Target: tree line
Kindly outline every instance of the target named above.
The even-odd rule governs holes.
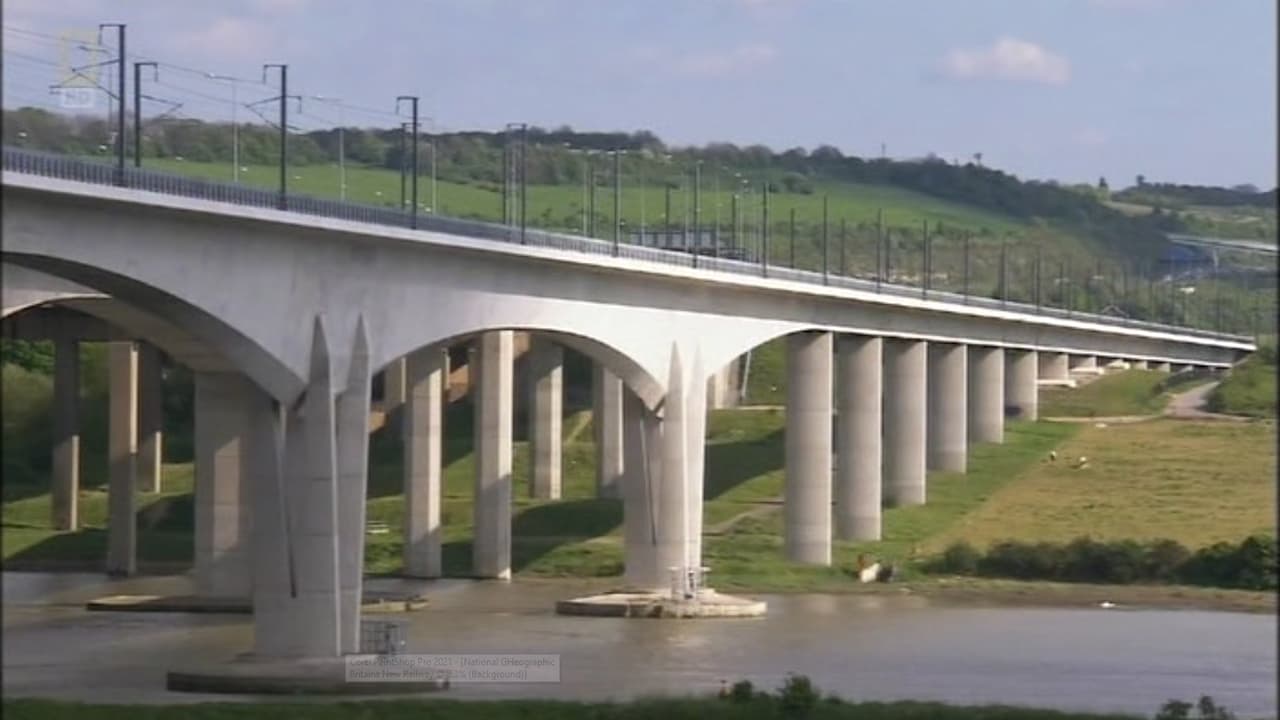
[[[775,151],[765,146],[712,143],[699,147],[669,147],[651,132],[578,132],[567,126],[554,129],[530,127],[525,135],[524,171],[530,184],[580,184],[589,176],[602,185],[612,184],[613,150],[623,151],[623,172],[627,184],[665,185],[680,188],[691,183],[694,164],[700,161],[706,188],[712,171],[778,192],[813,193],[818,182],[831,181],[891,185],[1026,220],[1044,220],[1072,228],[1114,250],[1148,254],[1164,244],[1163,232],[1186,230],[1186,222],[1175,212],[1132,217],[1104,205],[1098,197],[1052,182],[1024,181],[1011,174],[974,163],[950,163],[933,156],[910,162],[847,156],[831,145]],[[205,162],[230,162],[237,153],[241,164],[273,164],[279,157],[279,131],[264,124],[241,123],[234,131],[229,123],[170,118],[149,120],[143,125],[143,156]],[[496,189],[503,181],[504,146],[517,136],[500,132],[470,131],[421,136],[418,153],[418,173],[436,172],[439,179]],[[34,108],[4,111],[3,135],[5,144],[86,156],[109,154],[114,142],[114,125],[102,117],[65,115]],[[400,128],[348,128],[289,133],[289,160],[296,165],[337,162],[340,148],[347,162],[399,171],[407,159],[404,138]],[[1236,197],[1237,191],[1211,188]]]

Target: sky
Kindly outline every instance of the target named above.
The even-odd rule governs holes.
[[[1030,178],[1092,183],[1105,176],[1114,189],[1131,185],[1141,173],[1149,182],[1276,186],[1276,1],[1270,0],[581,0],[226,0],[212,4],[155,0],[4,0],[4,106],[59,103],[46,89],[74,60],[54,37],[81,29],[95,39],[98,22],[127,22],[129,58],[161,60],[159,72],[143,75],[148,115],[182,104],[178,116],[231,119],[230,84],[177,68],[234,76],[238,102],[252,102],[276,92],[262,83],[262,63],[288,63],[290,92],[303,95],[297,126],[390,125],[397,95],[420,95],[422,112],[439,130],[497,129],[510,122],[588,130],[651,130],[669,144],[761,143],[778,150],[829,144],[852,156],[920,157],[928,153],[964,161],[981,152],[983,164]],[[241,105],[239,119],[257,119]]]

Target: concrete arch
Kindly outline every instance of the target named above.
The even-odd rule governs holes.
[[[161,318],[112,297],[95,293],[90,295],[62,296],[37,304],[28,304],[5,315],[3,321],[5,337],[25,338],[40,337],[50,334],[69,334],[82,342],[144,340],[192,371],[225,373],[236,371],[235,366],[215,349],[179,327]]]
[[[69,281],[6,262],[0,265],[0,288],[2,292],[0,303],[0,318],[6,318],[28,309],[59,300],[103,297],[100,293]]]
[[[137,329],[145,338],[179,358],[194,362],[193,369],[238,370],[277,399],[290,399],[301,382],[285,365],[236,329],[213,315],[163,290],[106,270],[65,260],[23,253],[4,252],[3,258],[6,263],[96,291],[95,295],[78,294],[61,298],[60,302],[124,327]],[[105,298],[116,299],[115,305],[104,302]]]
[[[640,363],[609,343],[578,333],[554,329],[545,326],[533,327],[522,325],[491,325],[462,332],[449,336],[428,339],[418,347],[407,351],[405,355],[421,351],[442,350],[477,337],[488,332],[507,330],[537,334],[578,352],[599,363],[619,378],[652,409],[660,404],[665,392],[665,385],[656,378]],[[380,366],[375,368],[375,372],[383,369],[396,359],[390,358]]]

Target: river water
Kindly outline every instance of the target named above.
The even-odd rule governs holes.
[[[589,589],[571,584],[441,581],[427,583],[371,579],[371,588],[422,591],[430,600],[429,609],[409,614],[408,652],[559,654],[561,665],[560,683],[461,685],[447,692],[452,697],[550,697],[595,699],[712,692],[725,680],[749,679],[762,686],[775,687],[788,671],[808,675],[821,690],[857,700],[921,699],[963,703],[998,703],[1151,714],[1170,697],[1191,700],[1207,693],[1242,717],[1276,717],[1276,617],[1264,614],[1117,608],[974,607],[903,595],[765,595],[770,613],[763,619],[680,621],[560,617],[551,612],[554,601]],[[229,698],[165,692],[164,673],[199,659],[229,659],[251,647],[249,616],[152,613],[93,613],[83,610],[84,600],[111,593],[189,593],[188,580],[178,576],[110,581],[97,574],[45,574],[3,573],[3,694],[114,702],[179,702]]]

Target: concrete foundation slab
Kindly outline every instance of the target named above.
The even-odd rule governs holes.
[[[721,594],[711,589],[703,589],[694,600],[673,599],[668,592],[621,592],[607,593],[556,602],[556,614],[582,616],[668,619],[731,618],[763,617],[766,613],[768,605],[763,601]]]
[[[85,610],[103,612],[169,612],[203,614],[252,614],[252,606],[249,598],[233,597],[218,597],[191,595],[129,595],[121,594],[94,598],[86,603]],[[423,596],[389,593],[366,593],[362,601],[361,613],[392,613],[418,611],[428,607],[429,601]]]
[[[347,679],[347,658],[331,657],[281,660],[245,657],[232,662],[199,666],[168,672],[166,676],[166,689],[171,691],[234,694],[297,695],[304,694],[327,695],[409,695],[417,693],[438,691],[448,687],[448,682],[436,680],[382,682],[351,681]]]

